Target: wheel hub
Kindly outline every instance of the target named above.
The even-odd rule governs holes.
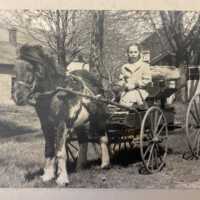
[[[159,138],[157,137],[159,136],[154,136],[152,140],[154,142],[152,143],[157,143],[161,142]]]

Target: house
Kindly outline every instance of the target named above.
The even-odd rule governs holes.
[[[165,34],[163,29],[159,29],[158,32],[154,32],[152,33],[146,34],[146,36],[140,43],[142,47],[143,51],[144,59],[145,61],[150,63],[150,65],[158,65],[163,66],[161,65],[175,66],[175,59],[174,55],[169,54],[173,51],[172,50],[168,41]],[[196,94],[200,92],[200,80],[199,82],[200,76],[200,66],[189,65],[186,74],[187,72],[187,94],[190,99],[194,94]],[[194,90],[195,86],[197,88]]]
[[[147,33],[143,39],[143,40],[140,41],[140,44],[143,50],[142,52],[143,58],[144,61],[149,63],[152,66],[156,65],[159,66],[175,66],[175,58],[173,54],[170,53],[173,52],[170,45],[165,33],[163,29],[160,29],[155,32]],[[167,102],[170,104],[174,101],[175,97],[175,95],[173,95],[168,98],[167,97]],[[176,81],[174,80],[169,82],[170,87],[176,87]]]
[[[11,104],[13,103],[12,96],[13,81],[15,76],[14,75],[14,65],[16,58],[16,52],[17,46],[21,43],[23,43],[31,41],[31,38],[27,38],[29,37],[24,34],[20,33],[15,29],[14,28],[8,29],[6,29],[2,27],[0,27],[0,95],[0,104]]]
[[[0,29],[0,94],[1,92],[0,99],[0,104],[8,104],[12,103],[12,97],[11,99],[12,89],[12,80],[14,76],[14,69],[13,69],[16,56],[16,48],[17,44],[16,37],[17,32],[16,29],[4,30],[6,29]]]
[[[170,54],[172,51],[171,47],[167,39],[163,29],[160,29],[156,31],[158,32],[152,32],[146,33],[145,37],[139,42],[142,47],[145,61],[149,62],[151,66],[152,65],[167,65],[171,66],[175,65],[175,59],[174,55]]]

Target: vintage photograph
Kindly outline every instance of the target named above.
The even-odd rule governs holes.
[[[200,11],[134,10],[24,10],[0,10],[0,188],[120,188],[143,189],[200,189],[200,101]]]

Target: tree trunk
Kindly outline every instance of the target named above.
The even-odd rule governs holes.
[[[58,62],[60,66],[64,69],[66,66],[65,52],[65,48],[63,47],[61,46],[63,45],[58,45],[58,55],[57,53],[58,58]]]
[[[176,83],[176,87],[179,88],[184,84],[186,84],[187,79],[186,78],[186,65],[185,63],[187,62],[186,53],[187,49],[183,46],[185,46],[185,41],[183,21],[183,11],[160,11],[160,15],[164,32],[165,36],[172,51],[175,55],[175,61],[174,65],[178,68],[180,69],[180,73],[181,77]],[[185,92],[185,88],[184,88],[177,91],[176,96],[176,100],[181,101],[185,101],[185,96],[186,96]]]
[[[57,41],[56,39],[57,49],[57,55],[58,63],[63,69],[64,71],[66,66],[66,62],[65,53],[66,55],[65,48],[65,39],[63,33],[64,29],[63,31],[62,23],[61,14],[60,12],[62,11],[56,10],[56,30],[57,38],[56,36]]]
[[[185,84],[186,84],[187,80],[187,66],[185,60],[185,55],[184,55],[185,53],[179,49],[176,53],[175,64],[176,67],[179,68],[180,72],[180,76],[179,80],[176,81],[176,88],[180,88],[181,87]],[[177,91],[175,95],[176,96],[176,100],[181,102],[185,102],[187,101],[187,97],[186,86],[182,88]]]
[[[90,71],[96,75],[101,80],[102,80],[102,76],[103,60],[103,49],[104,31],[104,11],[93,11],[92,31],[91,38],[90,58]]]

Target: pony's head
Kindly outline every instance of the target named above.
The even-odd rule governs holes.
[[[57,86],[63,86],[64,82],[65,74],[62,68],[56,61],[55,57],[46,49],[39,45],[33,45],[25,44],[19,48],[18,53],[18,59],[15,66],[16,76],[16,83],[14,89],[14,99],[18,105],[22,105],[26,104],[31,97],[35,97],[34,93],[42,93],[46,91],[50,91],[55,90]]]
[[[20,60],[19,59],[16,63],[15,68],[16,76],[16,80],[14,86],[14,99],[17,105],[23,105],[27,104],[29,99],[35,90],[37,85],[36,78],[35,69],[33,65],[26,61]]]
[[[44,81],[46,72],[44,65],[42,64],[43,60],[41,59],[44,55],[41,46],[37,46],[23,45],[19,50],[19,55],[15,65],[16,79],[16,81],[14,87],[14,99],[17,105],[23,105],[27,104],[31,97],[35,92],[42,92],[43,88],[41,82]]]

